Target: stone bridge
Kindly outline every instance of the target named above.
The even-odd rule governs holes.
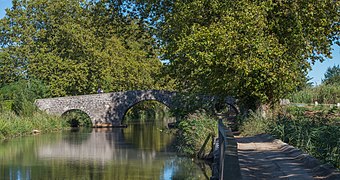
[[[36,100],[36,104],[39,109],[45,111],[50,114],[62,115],[69,111],[74,110],[80,110],[84,112],[89,116],[91,120],[93,125],[107,123],[117,126],[121,125],[123,119],[127,111],[132,107],[138,103],[148,100],[154,100],[162,103],[170,108],[174,108],[174,97],[176,96],[176,92],[157,90],[138,90],[134,91],[130,91],[118,92],[106,93],[87,95],[74,96],[40,99]],[[232,98],[227,98],[227,103],[234,104],[234,99]],[[211,98],[203,98],[207,99],[211,100]]]
[[[165,91],[155,90],[141,90],[139,91],[132,91],[118,92],[97,94],[87,95],[73,96],[52,98],[44,99],[40,99],[36,100],[36,104],[39,109],[45,111],[50,114],[62,115],[67,112],[73,110],[80,110],[86,113],[90,118],[93,124],[93,125],[103,123],[109,123],[113,125],[121,125],[121,121],[122,121],[126,112],[137,103],[148,100],[154,100],[162,103],[170,108],[173,106],[172,102],[174,95],[175,97],[176,92]]]

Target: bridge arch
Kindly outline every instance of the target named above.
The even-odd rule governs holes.
[[[124,113],[123,118],[122,116],[122,121],[125,121],[125,119],[127,115],[127,114],[129,111],[130,110],[134,108],[138,105],[145,102],[157,102],[155,103],[162,105],[160,106],[165,106],[166,108],[171,109],[170,105],[168,104],[164,104],[166,103],[155,100],[143,100],[138,102],[137,102],[133,104],[128,107],[127,108]]]
[[[176,93],[174,92],[166,91],[154,90],[151,90],[147,91],[129,91],[121,92],[119,96],[114,99],[114,101],[119,102],[121,102],[115,107],[115,111],[109,111],[105,118],[105,119],[109,119],[118,120],[118,122],[112,124],[121,124],[122,120],[123,120],[125,115],[128,110],[137,104],[144,101],[150,101],[150,100],[159,102],[165,105],[171,109],[173,105],[173,97],[174,97]]]
[[[71,127],[80,127],[78,126],[92,127],[93,125],[90,115],[84,111],[80,109],[70,109],[61,114],[61,118],[62,117],[66,118],[67,122],[68,123],[69,123]]]

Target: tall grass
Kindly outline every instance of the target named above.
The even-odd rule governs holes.
[[[0,140],[2,139],[6,139],[32,134],[34,130],[38,130],[42,133],[60,130],[65,129],[69,127],[69,124],[64,120],[59,117],[48,115],[46,113],[40,112],[35,112],[32,116],[28,117],[23,116],[19,116],[14,113],[9,111],[5,111],[0,114]]]
[[[269,132],[271,127],[272,127],[273,120],[271,118],[263,117],[261,113],[259,112],[252,112],[251,110],[248,117],[241,120],[241,124],[240,130],[243,136],[252,136],[260,134],[268,133]]]
[[[333,108],[333,109],[318,111],[311,111],[310,109],[302,107],[290,107],[282,111],[286,113],[280,113],[274,118],[263,118],[260,113],[250,113],[250,116],[244,120],[240,128],[243,135],[249,136],[264,133],[271,134],[289,144],[301,149],[316,158],[317,158],[323,162],[327,162],[333,164],[336,168],[340,168],[340,128],[339,109]]]
[[[299,103],[314,103],[316,100],[318,103],[327,104],[335,104],[340,102],[340,86],[338,85],[322,85],[315,87],[306,89],[295,93],[288,98],[292,101],[290,102]]]
[[[217,120],[209,116],[203,112],[199,112],[190,114],[184,119],[179,123],[176,138],[176,148],[178,152],[190,156],[196,156],[203,144],[209,134],[211,134],[216,137],[218,132],[217,125]],[[208,155],[209,151],[211,147],[206,146],[205,153],[204,155]],[[209,140],[208,144],[211,144],[211,140]]]

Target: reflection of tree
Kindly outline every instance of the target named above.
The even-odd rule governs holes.
[[[145,123],[136,124],[132,124],[127,127],[124,131],[124,135],[126,139],[126,141],[132,144],[139,149],[149,150],[156,151],[158,152],[162,150],[166,150],[168,145],[173,141],[173,137],[171,135],[164,132],[162,130],[159,126],[155,126],[156,122],[143,122]]]
[[[165,116],[166,111],[170,110],[163,104],[156,101],[142,101],[129,109],[124,120],[129,126],[124,131],[124,136],[127,142],[132,144],[139,149],[142,149],[150,151],[157,151],[166,150],[168,145],[173,141],[173,139],[170,134],[167,134],[161,130],[168,125],[166,124],[174,120]]]
[[[189,177],[179,173],[186,173],[190,176],[195,177],[199,176],[203,177],[202,173],[194,163],[187,159],[177,160],[170,166],[168,160],[176,159],[172,153],[160,152],[145,150],[147,148],[137,149],[133,148],[130,143],[125,143],[123,131],[128,129],[97,129],[90,133],[82,131],[69,133],[57,134],[46,134],[41,136],[29,137],[24,138],[7,142],[0,145],[0,175],[6,179],[16,179],[15,173],[21,174],[22,179],[159,179],[166,176],[165,169],[174,168],[173,173],[175,177],[184,177],[185,180]],[[65,141],[66,137],[76,133],[83,134],[90,134],[86,141],[80,140],[77,145],[76,139],[72,139],[72,143]],[[151,126],[145,126],[144,132],[149,131],[154,131]],[[188,166],[182,171],[182,165]],[[134,129],[129,130],[139,130],[136,126]],[[82,137],[82,135],[77,135],[76,137]],[[184,164],[185,161],[190,164]]]

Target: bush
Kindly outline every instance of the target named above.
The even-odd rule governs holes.
[[[274,136],[291,145],[301,149],[324,162],[332,163],[335,167],[340,168],[340,128],[339,124],[340,120],[338,117],[339,111],[337,108],[316,110],[310,109],[306,107],[299,107],[293,106],[283,110],[284,113],[280,113],[274,118],[263,118],[259,112],[251,112],[248,118],[242,120],[241,128],[240,128],[242,135],[249,136],[265,133],[274,135]]]
[[[257,111],[255,112],[251,111],[248,116],[245,119],[241,120],[241,125],[240,130],[243,136],[252,136],[254,135],[267,133],[272,126],[272,122],[273,124],[274,122],[272,119],[268,118],[262,116],[261,112]]]
[[[12,109],[13,100],[1,100],[0,105],[0,112],[11,111]]]
[[[203,145],[207,137],[211,134],[216,137],[217,133],[217,120],[209,116],[203,112],[198,112],[196,113],[190,114],[183,120],[179,123],[178,128],[176,139],[176,144],[177,144],[176,148],[178,152],[187,155],[192,156],[196,156]],[[211,141],[210,139],[210,144],[209,141],[205,152],[209,153]]]
[[[45,113],[39,112],[33,113],[32,117],[28,117],[18,116],[12,112],[5,112],[0,114],[0,139],[6,139],[21,136],[32,134],[33,129],[34,130],[38,130],[43,133],[47,132],[56,131],[68,128],[69,127],[67,123],[59,117],[49,115]]]
[[[335,104],[340,102],[340,86],[338,85],[322,85],[315,87],[306,89],[295,93],[288,98],[292,101],[290,102],[299,103],[308,103],[306,104],[314,103],[316,100],[318,103],[327,104]]]
[[[31,117],[36,110],[36,107],[32,101],[28,100],[26,96],[21,92],[15,96],[12,106],[12,109],[17,115]]]
[[[340,168],[340,126],[330,124],[326,124],[322,120],[318,119],[314,119],[306,118],[301,116],[292,118],[284,116],[277,120],[276,125],[270,131],[273,135],[281,139],[285,142],[291,145],[301,149],[324,162],[328,162],[334,165],[335,167]]]

